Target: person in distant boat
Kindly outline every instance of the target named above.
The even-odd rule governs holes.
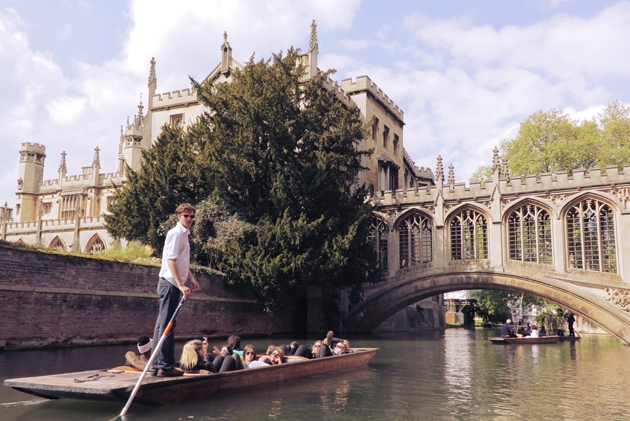
[[[187,202],[178,206],[175,212],[175,216],[177,223],[175,227],[168,231],[163,251],[161,269],[159,275],[158,291],[159,299],[159,312],[155,323],[154,338],[161,338],[178,305],[181,295],[188,299],[190,294],[199,290],[199,284],[190,270],[190,248],[188,234],[195,217],[195,208]],[[175,368],[175,321],[171,330],[165,339],[152,367],[152,374],[162,377],[171,377],[184,375],[182,371]],[[192,288],[185,285],[189,280]]]
[[[544,324],[539,328],[539,336],[546,336],[547,334]]]
[[[539,337],[539,333],[538,326],[534,324],[532,325],[531,326],[531,330],[530,337],[534,338],[538,338]]]
[[[570,311],[568,311],[568,312],[565,316],[568,326],[569,336],[573,337],[575,334],[573,326],[575,319],[574,314]]]
[[[511,338],[516,337],[516,335],[511,325],[512,321],[511,319],[507,319],[505,323],[503,325],[501,329],[501,337],[506,338]]]
[[[144,370],[150,358],[152,350],[153,344],[153,340],[149,338],[147,334],[143,334],[138,337],[137,345],[138,351],[141,353],[138,355],[132,351],[128,351],[125,355],[126,361],[125,365],[133,367],[142,370]]]
[[[186,371],[205,370],[214,373],[221,373],[236,370],[237,364],[233,356],[227,356],[208,354],[207,349],[208,343],[205,337],[204,341],[198,340],[193,340],[186,343],[182,351],[182,355],[180,361],[180,367]]]

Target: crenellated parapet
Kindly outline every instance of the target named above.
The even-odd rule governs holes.
[[[165,110],[173,108],[185,107],[198,104],[197,92],[188,88],[184,89],[155,95],[151,98],[150,111]]]
[[[587,191],[600,193],[617,201],[623,213],[630,212],[630,164],[626,164],[621,170],[617,166],[608,167],[604,169],[594,168],[587,171],[575,169],[571,175],[566,172],[551,173],[510,178],[500,178],[497,184],[493,181],[464,183],[455,181],[454,175],[449,175],[447,183],[416,190],[410,188],[396,191],[386,191],[376,194],[373,200],[378,209],[396,208],[396,213],[408,206],[426,210],[432,214],[438,201],[443,204],[445,212],[467,203],[481,208],[496,215],[500,214],[500,209],[494,209],[497,205],[503,209],[524,198],[536,199],[554,206],[563,204],[571,197]]]
[[[337,81],[333,81],[331,78],[327,78],[327,79],[324,83],[324,87],[326,90],[333,91],[340,102],[347,106],[351,105],[351,99],[344,90],[338,83]]]
[[[351,78],[343,79],[341,86],[346,93],[351,96],[358,93],[367,92],[370,94],[394,116],[400,123],[404,124],[404,113],[368,76],[358,76],[354,82]]]
[[[20,163],[27,162],[37,163],[44,166],[44,160],[46,156],[45,151],[46,149],[44,145],[36,143],[24,142],[21,146],[19,153],[20,153]]]

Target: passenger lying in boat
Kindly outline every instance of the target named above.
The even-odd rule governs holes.
[[[304,345],[300,345],[294,355],[297,356],[304,357],[308,359],[319,358],[325,357],[333,355],[331,350],[328,346],[324,345],[322,341],[318,340],[310,347]]]
[[[241,345],[241,338],[236,335],[231,335],[227,340],[224,346],[220,349],[213,347],[213,355],[223,355],[224,357],[230,355],[237,354],[242,357],[242,351],[240,347]]]
[[[186,371],[205,370],[214,373],[220,373],[237,370],[237,362],[234,357],[230,355],[226,356],[219,355],[215,355],[207,353],[207,337],[203,342],[199,340],[194,340],[190,341],[185,344],[182,352],[182,356],[180,360],[180,367]]]
[[[259,361],[267,364],[276,365],[287,363],[298,362],[308,359],[303,357],[297,356],[285,356],[284,353],[280,347],[274,347],[274,348],[269,356],[265,355],[260,358]]]
[[[280,347],[286,355],[295,355],[297,350],[300,346],[299,342],[295,341],[293,341],[288,345],[284,344],[280,345]]]
[[[130,366],[142,370],[146,367],[146,365],[150,358],[152,350],[153,340],[149,338],[147,334],[143,334],[138,337],[137,347],[140,353],[141,354],[137,355],[133,351],[129,351],[125,354],[126,362],[125,366]]]
[[[244,347],[243,352],[242,365],[245,369],[249,368],[264,367],[268,365],[264,362],[258,361],[255,348],[253,345],[249,344]]]
[[[343,340],[342,342],[338,342],[335,347],[332,351],[333,355],[339,355],[349,353],[349,344],[347,340]]]

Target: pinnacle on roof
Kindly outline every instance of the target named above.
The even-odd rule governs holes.
[[[98,166],[100,169],[100,156],[99,151],[100,153],[100,149],[97,145],[96,147],[92,165],[94,166]]]
[[[454,166],[451,162],[451,164],[449,164],[448,183],[448,184],[451,188],[452,189],[454,187],[455,181]]]
[[[148,85],[150,88],[153,83],[157,88],[156,66],[156,62],[154,58],[155,57],[152,57],[150,63],[150,71],[148,79]]]
[[[58,170],[58,172],[63,174],[64,175],[65,175],[67,171],[66,160],[66,155],[67,155],[65,151],[64,150],[61,154],[61,159],[60,164]]]
[[[437,160],[436,177],[436,181],[438,185],[443,182],[444,178],[443,169],[442,159],[441,155],[438,155]]]
[[[494,173],[501,170],[500,165],[499,155],[499,151],[497,147],[495,146],[493,150],[493,159],[492,172]]]
[[[309,46],[309,51],[313,51],[318,50],[317,30],[316,32],[317,25],[315,20],[313,20],[311,24],[311,32]]]

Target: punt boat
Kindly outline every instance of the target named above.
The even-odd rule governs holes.
[[[170,378],[146,376],[133,402],[151,406],[158,406],[205,399],[220,395],[251,389],[274,383],[331,373],[365,366],[378,352],[380,348],[354,348],[351,353],[328,357],[234,371],[223,373],[212,373],[206,374],[188,373],[183,376]],[[127,401],[142,372],[129,367],[117,367],[113,369],[96,370],[43,376],[8,379],[4,381],[4,385],[25,393],[48,399],[78,399],[116,401]]]
[[[494,344],[506,344],[511,345],[520,344],[546,344],[557,343],[561,340],[559,336],[542,336],[538,337],[521,337],[513,338],[493,337],[489,337],[490,341]]]

